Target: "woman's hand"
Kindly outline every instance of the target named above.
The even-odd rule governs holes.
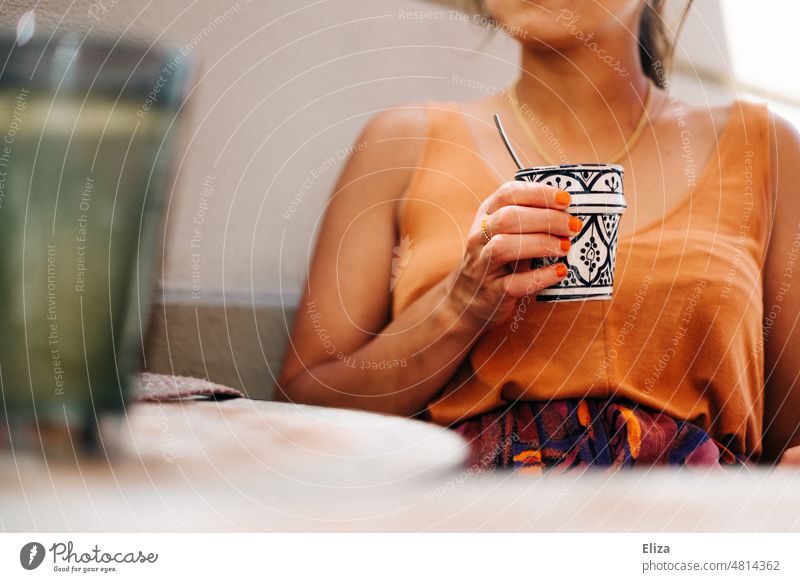
[[[780,459],[778,465],[781,466],[789,466],[800,467],[800,446],[794,446],[796,447],[789,448],[785,450]]]
[[[570,196],[567,192],[539,183],[514,181],[505,183],[481,204],[474,220],[461,265],[451,274],[447,282],[447,297],[452,307],[480,327],[501,323],[510,316],[518,299],[555,284],[566,276],[566,268],[559,264],[531,270],[528,260],[535,257],[566,256],[571,244],[570,238],[579,233],[582,225],[579,219],[565,212],[570,203]],[[484,226],[489,239],[483,234]]]

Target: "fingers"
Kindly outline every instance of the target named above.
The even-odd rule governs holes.
[[[565,237],[572,237],[579,233],[582,227],[582,223],[580,219],[562,210],[536,208],[514,205],[502,207],[485,218],[487,235],[491,238],[499,234],[542,233]]]
[[[560,263],[555,264],[525,272],[516,272],[503,277],[500,281],[503,286],[504,293],[509,297],[520,298],[537,292],[544,288],[549,287],[561,281],[566,275],[568,270],[566,266]]]
[[[551,208],[563,210],[570,205],[571,197],[568,192],[540,183],[535,183],[520,181],[510,181],[503,184],[483,202],[483,212],[491,215],[504,206],[524,206],[540,208]]]
[[[527,259],[523,260],[519,260],[514,263],[511,267],[513,272],[517,272],[530,271],[532,268],[531,264],[531,260]]]
[[[557,237],[541,233],[534,234],[520,234],[516,235],[506,234],[495,235],[481,250],[481,261],[487,263],[490,271],[509,263],[536,257],[557,257],[566,256],[571,246],[570,238],[562,237]]]

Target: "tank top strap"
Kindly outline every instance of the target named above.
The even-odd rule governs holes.
[[[414,172],[398,205],[398,222],[402,236],[410,231],[408,204],[410,198],[427,199],[433,194],[432,189],[438,186],[449,177],[452,183],[449,187],[461,186],[469,190],[471,195],[462,195],[462,201],[469,206],[478,205],[472,198],[493,185],[486,173],[485,164],[475,146],[474,140],[460,103],[452,101],[427,101],[425,105],[427,116],[427,126],[424,140]]]
[[[402,263],[402,273],[398,275],[392,290],[392,315],[396,316],[416,299],[450,273],[462,261],[464,247],[481,202],[498,187],[491,178],[473,137],[465,114],[459,105],[451,102],[426,102],[427,126],[424,141],[408,185],[398,203],[397,213],[399,245],[407,244],[411,250],[402,261],[397,260],[398,274]]]
[[[453,173],[460,183],[469,188],[473,194],[481,193],[487,195],[503,182],[502,177],[491,170],[478,145],[470,127],[469,115],[460,103],[452,101],[429,102],[429,129],[426,162],[437,169]]]
[[[769,110],[766,103],[759,103],[743,100],[736,100],[731,107],[730,121],[738,125],[741,129],[741,137],[743,145],[752,149],[758,149],[764,145],[768,140]]]
[[[769,130],[770,116],[767,104],[738,100],[732,105],[731,119],[738,127],[739,131],[735,132],[735,151],[744,155],[748,166],[752,166],[753,178],[758,180],[759,184],[753,184],[763,190],[769,190],[770,182],[770,163]]]
[[[741,192],[742,200],[741,206],[735,205],[738,215],[740,233],[750,234],[765,252],[774,209],[774,193],[772,185],[769,134],[770,115],[767,104],[738,100],[732,105],[729,123],[733,124],[730,130],[730,141],[727,146],[721,168],[724,173],[724,179],[735,185],[735,191]]]

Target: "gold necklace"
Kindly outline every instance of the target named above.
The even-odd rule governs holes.
[[[513,112],[518,122],[534,147],[534,148],[544,161],[546,165],[558,165],[543,149],[539,143],[533,131],[520,106],[517,89],[518,83],[514,83],[509,91],[509,95]],[[648,118],[648,111],[650,107],[652,98],[652,83],[648,82],[648,88],[643,109],[642,114],[633,132],[621,149],[613,156],[609,159],[607,163],[614,164],[624,159],[630,152],[640,138],[647,124]]]

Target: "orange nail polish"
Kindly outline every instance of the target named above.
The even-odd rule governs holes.
[[[555,200],[561,205],[568,206],[571,201],[571,196],[568,192],[564,191],[560,191],[556,193]]]
[[[573,216],[569,220],[569,228],[574,232],[579,233],[583,226],[582,220],[577,217]]]
[[[566,266],[562,263],[558,263],[556,266],[556,274],[560,277],[562,277],[566,276],[568,270]]]
[[[560,241],[560,246],[561,250],[565,252],[569,250],[571,247],[571,243],[570,239],[566,238],[562,238]]]

